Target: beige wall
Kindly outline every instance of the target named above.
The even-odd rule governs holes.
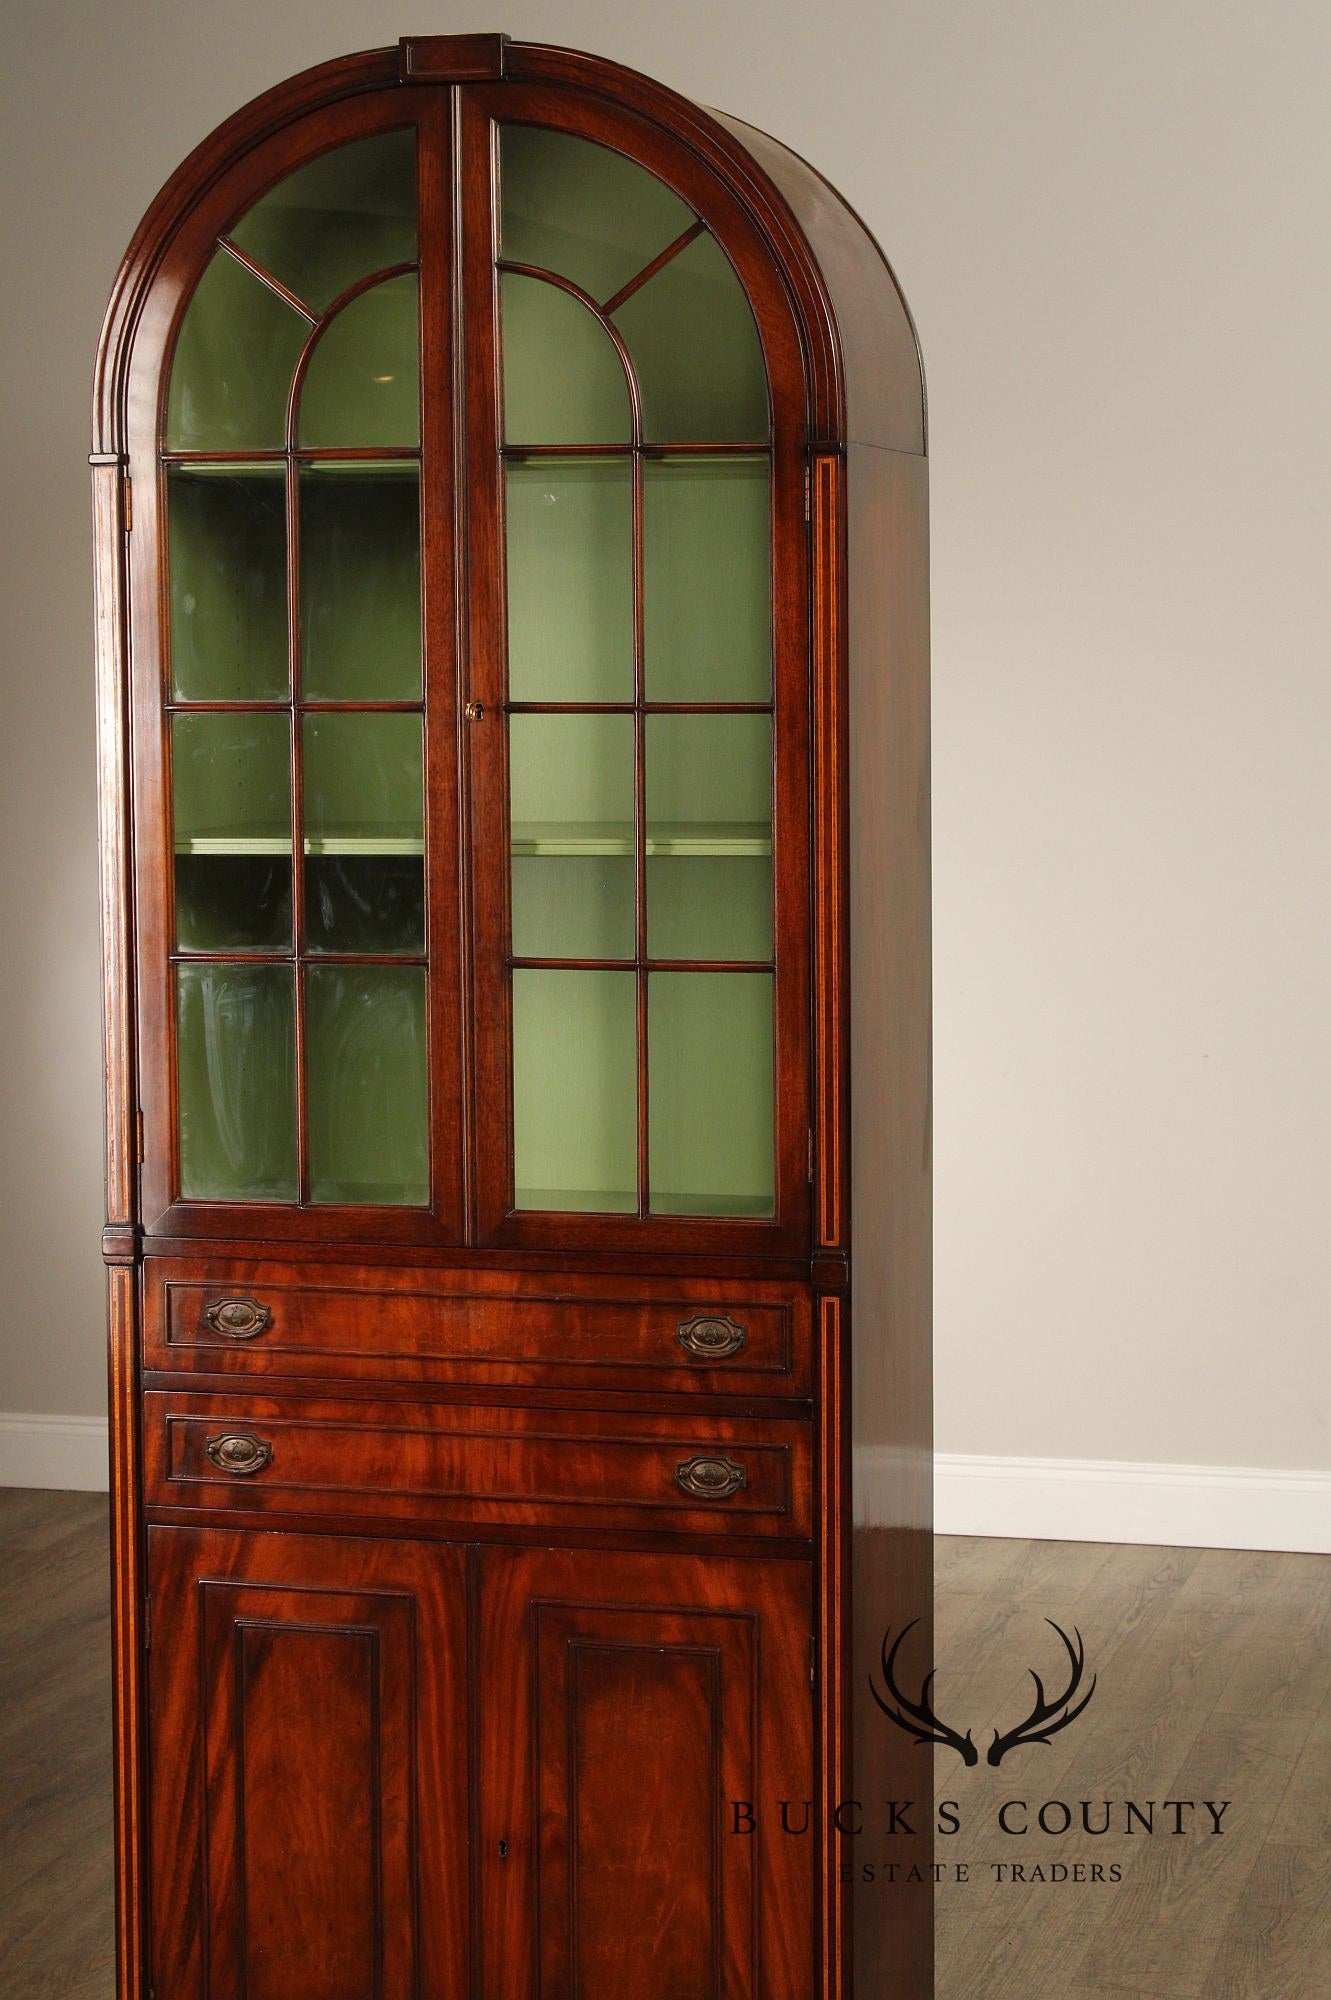
[[[87,390],[96,330],[119,252],[157,186],[200,135],[258,89],[313,61],[414,31],[494,26],[612,54],[781,135],[838,182],[889,247],[925,339],[933,426],[936,740],[938,1445],[945,1451],[1325,1467],[1330,1288],[1328,883],[1331,404],[1328,385],[1331,10],[1313,0],[1006,0],[1006,4],[740,4],[507,3],[502,20],[469,5],[291,4],[11,0],[4,56],[4,444],[10,502],[0,556],[6,773],[3,791],[4,1298],[0,1409],[95,1413],[102,1399],[96,925],[86,470]]]

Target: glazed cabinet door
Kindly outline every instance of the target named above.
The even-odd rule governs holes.
[[[155,2000],[404,2000],[467,1992],[467,1777],[465,1675],[465,1552],[440,1546],[155,1528],[150,1531],[151,1982]]]
[[[774,277],[743,219],[683,151],[561,93],[508,87],[470,94],[462,112],[470,552],[468,714],[477,1072],[477,1225],[482,1241],[772,1250],[799,1244],[807,1181],[807,652],[801,372]]]
[[[141,1046],[145,1050],[143,1202],[150,1226],[167,1214],[188,1231],[307,1237],[341,1231],[394,1240],[457,1239],[461,1175],[451,412],[447,355],[450,336],[449,118],[445,99],[384,93],[287,131],[255,151],[200,204],[153,293],[160,342],[144,341],[146,375],[132,396],[134,528],[129,540],[134,651]]]
[[[591,1995],[631,1995],[637,2000],[806,2000],[813,1989],[813,1838],[780,1834],[778,1801],[813,1799],[810,1572],[803,1564],[624,1554],[488,1549],[479,1556],[479,1840],[481,1990],[488,2000],[582,2000]],[[755,1805],[756,1831],[733,1832],[734,1801]]]

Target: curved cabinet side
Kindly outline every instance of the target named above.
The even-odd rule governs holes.
[[[717,118],[751,154],[783,196],[816,257],[835,310],[845,382],[846,441],[919,454],[927,449],[925,381],[917,334],[901,288],[879,245],[853,208],[812,166],[768,134],[719,112]]]

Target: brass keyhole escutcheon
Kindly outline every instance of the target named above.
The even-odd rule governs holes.
[[[476,721],[482,718],[485,712],[484,703],[474,700],[470,700],[465,704],[464,714],[468,720]]]

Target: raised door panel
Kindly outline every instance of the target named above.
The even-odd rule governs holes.
[[[638,2000],[808,2000],[814,1972],[813,1842],[778,1832],[760,1808],[754,1833],[734,1832],[733,1802],[813,1799],[810,1571],[803,1564],[489,1550],[481,1558],[479,1653],[485,1667],[479,1690],[480,1967],[486,2000],[567,2000],[631,1994]]]
[[[467,1975],[467,1871],[464,1554],[360,1542],[154,1529],[148,1537],[151,1600],[150,1719],[153,1987],[158,2000],[410,2000],[423,1993],[463,1992]]]

